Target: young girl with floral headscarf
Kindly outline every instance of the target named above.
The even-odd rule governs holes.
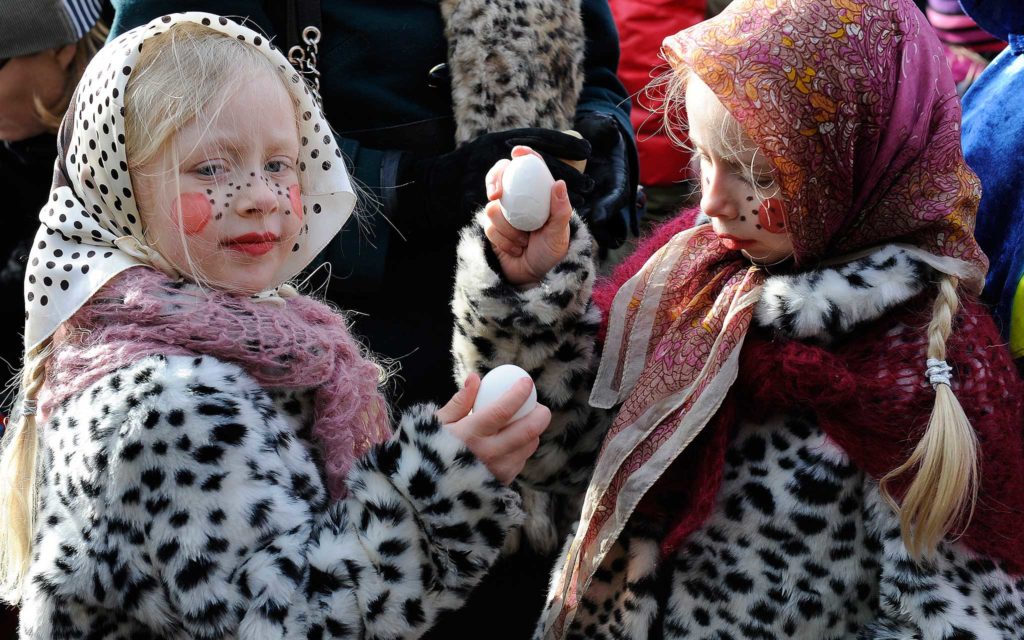
[[[494,560],[506,532],[520,517],[518,496],[506,486],[535,447],[550,414],[542,407],[504,427],[531,390],[523,380],[494,405],[467,417],[480,381],[474,376],[447,406],[419,405],[403,415],[393,436],[380,391],[380,371],[349,334],[343,316],[284,284],[310,262],[349,217],[355,198],[342,157],[312,92],[263,36],[216,15],[188,13],[164,17],[115,39],[90,63],[62,127],[56,177],[28,265],[25,369],[15,423],[5,441],[0,492],[4,517],[0,543],[0,578],[6,599],[21,602],[22,638],[131,637],[200,638],[419,637],[444,609],[456,608]]]
[[[559,560],[536,636],[540,638],[1019,638],[1024,620],[1024,488],[1021,383],[988,313],[975,301],[987,264],[972,235],[980,185],[963,160],[959,139],[960,107],[939,44],[910,0],[737,0],[722,15],[666,39],[664,51],[673,69],[665,115],[671,128],[684,110],[701,168],[702,195],[699,225],[673,222],[595,291],[591,242],[556,185],[548,225],[528,235],[508,226],[494,201],[463,236],[456,292],[456,350],[463,370],[484,370],[496,362],[515,361],[535,375],[539,395],[553,410],[552,424],[520,478],[537,488],[570,495],[588,484],[579,524]],[[500,197],[501,162],[490,173],[490,197]]]

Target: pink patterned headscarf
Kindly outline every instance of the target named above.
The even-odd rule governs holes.
[[[978,180],[965,163],[959,141],[960,106],[939,42],[911,0],[738,0],[717,17],[666,39],[663,51],[677,74],[693,73],[706,83],[775,167],[797,267],[809,268],[823,260],[846,260],[884,243],[902,243],[939,271],[959,277],[971,288],[980,289],[988,263],[973,238],[974,218],[980,194]],[[766,276],[763,270],[723,247],[707,224],[673,237],[617,294],[610,313],[608,332],[591,404],[619,410],[604,443],[585,502],[582,520],[557,584],[547,624],[554,637],[561,637],[592,577],[644,494],[714,417],[737,376],[739,354]]]

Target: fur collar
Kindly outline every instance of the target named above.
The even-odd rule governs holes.
[[[456,123],[456,143],[462,143],[483,133],[522,127],[571,128],[583,81],[583,63],[585,36],[579,0],[442,0],[440,4],[448,47],[448,63],[451,74],[453,107]]]
[[[774,329],[790,338],[828,342],[848,333],[862,323],[877,319],[892,308],[920,294],[930,283],[932,272],[930,267],[899,246],[887,244],[864,257],[845,264],[789,275],[770,276],[766,281],[762,297],[757,305],[755,316],[757,324]]]

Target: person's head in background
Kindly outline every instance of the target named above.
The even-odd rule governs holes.
[[[86,64],[103,44],[107,34],[107,27],[100,22],[101,0],[33,0],[3,3],[0,7],[0,141],[15,142],[46,133],[55,133]]]

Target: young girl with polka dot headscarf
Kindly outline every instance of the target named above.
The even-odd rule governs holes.
[[[663,113],[671,129],[684,118],[700,164],[702,215],[683,216],[653,237],[608,280],[595,282],[590,240],[556,185],[548,225],[530,234],[512,229],[497,207],[506,160],[491,169],[487,210],[462,238],[456,283],[454,351],[465,370],[486,370],[495,362],[515,362],[535,373],[540,395],[551,400],[553,419],[519,481],[545,491],[584,495],[582,512],[557,563],[537,638],[1020,638],[1024,609],[1024,389],[992,319],[976,299],[988,263],[972,235],[980,185],[964,161],[959,139],[960,106],[939,42],[911,0],[736,0],[721,15],[665,39],[663,51],[671,67]]]
[[[280,53],[258,33],[215,15],[188,13],[163,17],[109,42],[88,67],[62,127],[52,197],[42,211],[26,279],[25,367],[14,420],[4,443],[0,492],[4,525],[0,534],[0,581],[5,599],[21,603],[22,637],[107,637],[274,638],[337,635],[416,637],[443,611],[457,606],[495,559],[506,533],[520,518],[519,497],[507,486],[535,447],[550,415],[544,406],[509,424],[532,385],[522,380],[490,407],[468,415],[480,381],[474,375],[446,406],[422,405],[405,412],[393,434],[382,395],[380,369],[352,339],[343,316],[287,285],[342,227],[356,201],[344,161],[314,96]]]

